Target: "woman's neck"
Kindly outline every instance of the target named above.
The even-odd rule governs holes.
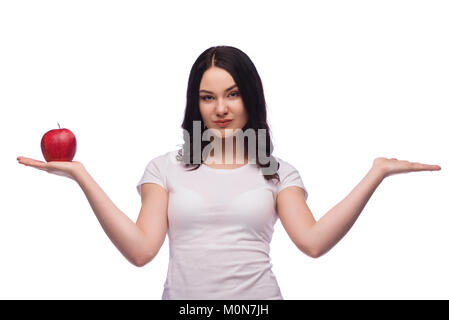
[[[205,161],[209,164],[234,165],[240,165],[248,163],[248,157],[247,150],[245,150],[244,146],[237,146],[235,137],[230,137],[234,140],[228,139],[221,139],[221,145],[218,140],[214,145],[214,141],[212,141],[212,148],[209,155],[207,156]],[[227,143],[229,145],[226,147]]]

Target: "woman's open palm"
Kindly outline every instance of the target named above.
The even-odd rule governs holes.
[[[406,160],[399,160],[395,158],[390,158],[380,157],[375,159],[373,163],[373,167],[379,168],[383,173],[385,178],[386,177],[396,174],[418,171],[434,171],[441,170],[441,167],[438,165],[433,165],[415,162],[410,162]]]
[[[83,167],[82,163],[77,161],[54,161],[46,162],[25,157],[19,156],[17,159],[19,163],[24,165],[33,167],[40,170],[46,171],[50,173],[69,178],[75,181],[74,174]]]

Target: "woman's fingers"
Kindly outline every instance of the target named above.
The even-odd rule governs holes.
[[[47,163],[39,160],[37,160],[30,158],[19,156],[17,159],[19,163],[27,166],[31,166],[35,168],[47,171]]]
[[[441,167],[438,165],[432,165],[420,163],[414,162],[411,163],[412,168],[416,171],[432,171],[441,170]]]
[[[19,163],[24,165],[33,167],[37,169],[45,171],[49,173],[58,175],[74,179],[74,174],[80,170],[85,169],[81,162],[75,161],[54,161],[46,162],[25,157],[19,156],[17,159]]]
[[[396,165],[398,166],[397,169],[399,169],[405,172],[416,171],[432,171],[441,170],[441,167],[438,165],[433,165],[416,162],[410,162],[406,160],[398,160],[393,158],[389,161],[395,161],[392,164],[393,170]]]

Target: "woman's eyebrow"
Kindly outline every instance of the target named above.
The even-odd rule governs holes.
[[[237,84],[234,84],[234,85],[225,90],[225,92],[230,90],[237,86]],[[213,92],[206,90],[200,90],[200,92],[213,93]]]

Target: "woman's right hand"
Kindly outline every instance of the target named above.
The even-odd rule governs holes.
[[[76,161],[55,161],[45,162],[25,157],[19,156],[17,159],[19,163],[24,165],[33,167],[40,170],[46,171],[50,173],[69,178],[76,181],[75,176],[78,172],[84,169],[83,163]]]

